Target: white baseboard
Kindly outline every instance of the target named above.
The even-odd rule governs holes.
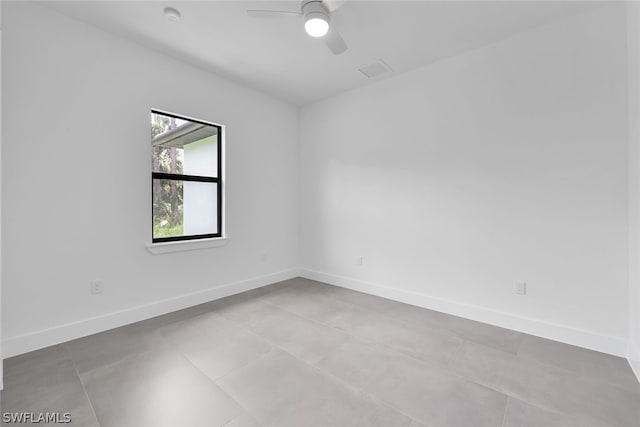
[[[65,324],[23,335],[8,338],[2,341],[2,357],[6,358],[107,330],[186,308],[284,280],[292,279],[300,274],[296,268],[256,277],[208,289],[179,296],[94,317],[71,323]]]
[[[453,315],[545,338],[610,354],[623,357],[627,357],[627,339],[620,337],[609,336],[573,327],[525,317],[512,313],[504,312],[483,307],[440,298],[420,293],[413,292],[355,279],[302,268],[299,273],[302,277],[346,288]]]
[[[630,344],[623,338],[604,335],[585,330],[464,303],[435,297],[428,295],[394,288],[360,280],[307,269],[292,269],[248,279],[123,310],[6,339],[2,343],[3,358],[10,357],[157,316],[242,292],[298,276],[438,311],[570,344],[627,358],[640,380],[640,349]]]
[[[628,346],[627,359],[632,369],[639,381],[640,381],[640,348],[639,343],[634,343],[631,339]]]

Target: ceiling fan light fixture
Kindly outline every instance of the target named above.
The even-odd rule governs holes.
[[[328,16],[321,13],[309,13],[305,18],[305,29],[308,35],[312,37],[322,37],[326,35],[329,29]]]

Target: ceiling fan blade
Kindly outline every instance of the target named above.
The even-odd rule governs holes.
[[[325,42],[327,46],[334,54],[334,55],[338,55],[342,53],[347,50],[347,46],[344,40],[336,30],[331,27],[325,37]]]
[[[269,18],[267,19],[276,18],[298,18],[302,16],[302,14],[298,12],[287,11],[265,10],[247,10],[247,15],[251,17],[260,18]]]
[[[347,0],[323,0],[324,5],[325,5],[330,12],[333,12],[343,6],[344,4]]]

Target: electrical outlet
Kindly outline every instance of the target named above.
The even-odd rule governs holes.
[[[268,260],[268,254],[265,252],[261,254],[261,261],[263,262],[267,262]]]
[[[90,282],[90,294],[93,295],[101,294],[102,292],[103,286],[103,282],[98,280],[94,280]]]
[[[365,265],[364,264],[364,257],[361,256],[356,259],[356,265],[361,266]]]
[[[521,295],[526,295],[527,293],[527,286],[526,282],[522,281],[520,282],[516,282],[515,290],[516,294]]]

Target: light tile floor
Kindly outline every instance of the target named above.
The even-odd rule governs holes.
[[[3,412],[70,412],[73,426],[178,426],[277,427],[334,426],[479,426],[640,426],[640,387],[625,359],[619,358],[304,279],[295,279],[5,360],[5,389],[1,394]]]

